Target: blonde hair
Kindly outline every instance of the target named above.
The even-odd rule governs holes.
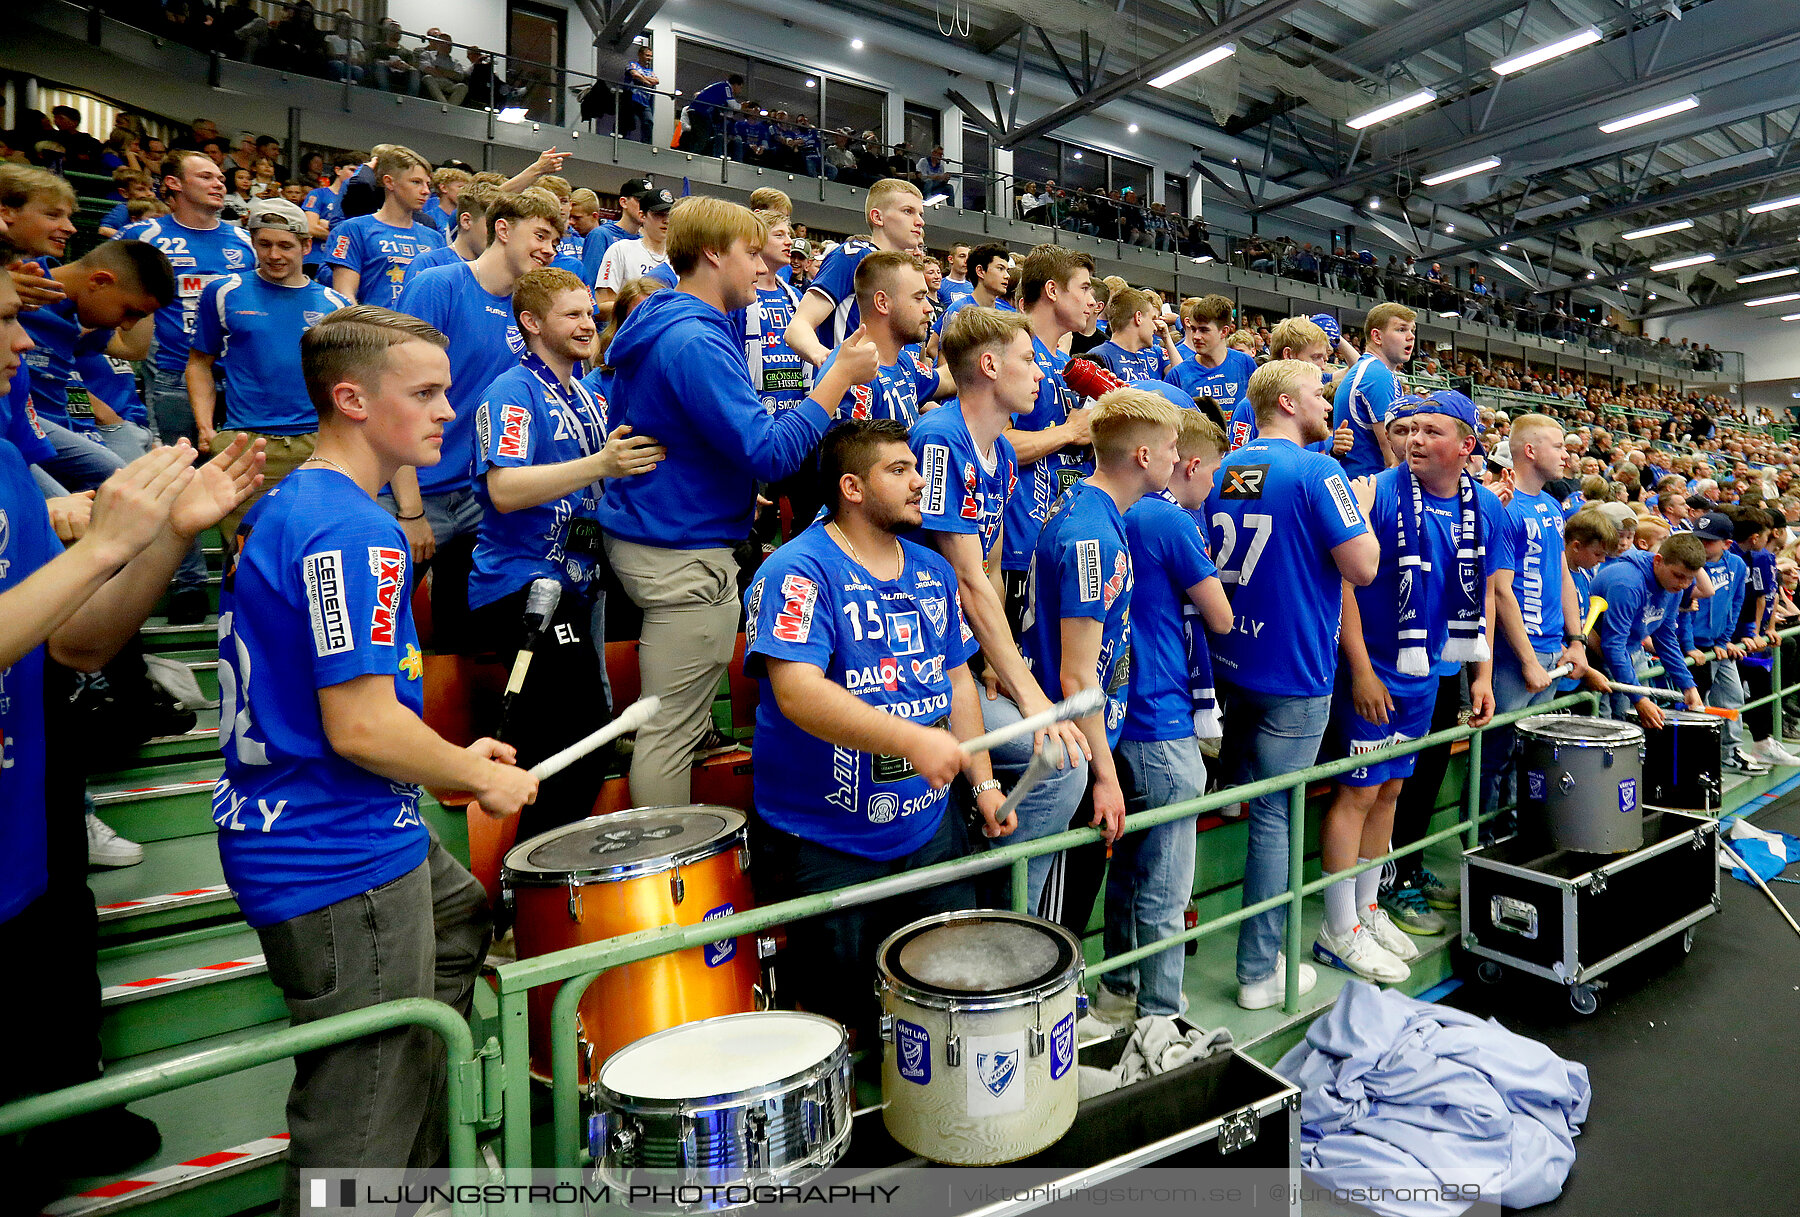
[[[1315,345],[1328,346],[1329,340],[1324,330],[1308,318],[1296,316],[1287,318],[1276,325],[1269,337],[1269,351],[1274,358],[1289,358],[1283,355],[1284,350],[1293,352],[1292,358],[1299,358],[1302,352]]]
[[[792,232],[792,222],[791,213],[771,208],[755,208],[752,212],[763,226],[763,241],[766,242],[770,233],[777,227],[786,224]]]
[[[569,200],[572,211],[579,211],[583,214],[590,212],[598,212],[600,205],[598,195],[593,190],[586,188],[580,188],[572,192]]]
[[[1184,324],[1195,324],[1208,322],[1221,326],[1232,324],[1235,313],[1234,305],[1229,298],[1218,294],[1210,294],[1206,296],[1184,300],[1181,307],[1181,316]]]
[[[968,306],[959,310],[943,328],[940,343],[944,358],[958,384],[975,375],[975,368],[981,356],[988,351],[1005,349],[1020,333],[1030,337],[1031,332],[1028,319],[1021,313],[980,306]]]
[[[65,178],[41,168],[0,161],[0,206],[23,208],[34,198],[44,198],[67,205],[72,211],[78,208],[78,199],[73,188]]]
[[[1160,393],[1127,387],[1110,390],[1098,399],[1091,416],[1093,442],[1097,456],[1103,460],[1114,460],[1127,456],[1141,444],[1147,431],[1158,428],[1177,435],[1181,427],[1180,410]]]
[[[544,189],[551,193],[561,203],[569,200],[572,195],[572,187],[568,180],[558,175],[544,175],[533,184],[533,188]]]
[[[1158,315],[1148,292],[1128,287],[1113,290],[1107,303],[1105,314],[1109,328],[1115,330],[1130,324],[1137,313],[1147,313],[1154,317]]]
[[[399,179],[415,168],[422,168],[429,177],[432,173],[432,165],[418,154],[405,146],[394,144],[378,146],[373,172],[378,183],[389,177]]]
[[[1180,420],[1178,431],[1178,454],[1183,461],[1205,454],[1224,455],[1228,446],[1226,436],[1218,424],[1197,409],[1179,409]]]
[[[793,206],[790,196],[784,191],[774,187],[761,187],[752,192],[748,204],[752,211],[773,211],[782,213],[788,219],[792,220]]]
[[[1291,359],[1276,359],[1255,370],[1250,379],[1247,391],[1259,428],[1271,421],[1278,410],[1278,401],[1281,396],[1297,397],[1300,390],[1308,383],[1319,384],[1319,369],[1310,362]]]
[[[500,192],[488,206],[485,214],[487,234],[490,241],[495,239],[497,221],[506,220],[510,225],[522,220],[543,219],[555,229],[560,237],[563,230],[561,204],[550,192],[533,187],[518,193]]]
[[[497,186],[503,186],[509,179],[497,172],[489,171],[481,171],[473,175],[472,181],[477,184],[485,183]]]
[[[588,291],[587,286],[580,277],[561,267],[550,266],[536,269],[525,274],[516,282],[512,297],[512,309],[516,321],[527,311],[541,321],[547,316],[556,296],[568,291]]]
[[[724,253],[737,241],[742,240],[759,250],[766,236],[763,224],[752,211],[738,204],[714,197],[688,196],[678,201],[671,213],[667,239],[667,253],[669,264],[679,278],[691,274],[706,252]]]
[[[893,178],[885,178],[875,182],[869,189],[865,204],[865,214],[871,217],[874,211],[890,206],[895,199],[904,196],[909,196],[923,200],[923,195],[919,187],[905,180]]]
[[[1239,350],[1254,356],[1261,350],[1261,337],[1254,329],[1247,328],[1236,330],[1227,338],[1227,345],[1230,348]]]
[[[495,200],[501,196],[502,192],[497,184],[482,182],[472,182],[459,194],[456,206],[459,226],[461,215],[467,214],[473,217],[477,224],[483,224],[488,211]],[[454,239],[454,232],[450,239]]]
[[[1515,449],[1524,442],[1523,435],[1545,429],[1553,430],[1559,438],[1565,434],[1561,422],[1546,415],[1537,413],[1528,413],[1512,420],[1510,426],[1509,437]]]
[[[434,191],[441,193],[448,186],[461,183],[466,185],[474,180],[474,176],[468,171],[452,167],[446,167],[435,170],[431,175],[431,181]]]
[[[334,385],[349,382],[372,388],[386,373],[390,349],[411,341],[425,341],[441,349],[448,349],[448,338],[425,321],[373,305],[353,305],[328,314],[323,320],[303,333],[300,340],[303,377],[308,395],[321,417],[333,410],[331,391]]]
[[[1401,303],[1389,301],[1376,304],[1367,312],[1365,319],[1365,331],[1384,329],[1390,324],[1396,322],[1414,322],[1418,318],[1415,310]]]

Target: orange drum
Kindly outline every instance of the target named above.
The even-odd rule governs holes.
[[[752,907],[745,815],[730,808],[702,805],[621,811],[577,821],[514,846],[505,857],[500,879],[516,910],[515,935],[519,959],[667,925],[692,925]],[[760,969],[753,935],[710,943],[612,969],[596,980],[579,1002],[577,1017],[582,1082],[616,1051],[646,1035],[690,1021],[756,1009]],[[531,1070],[540,1080],[550,1076],[550,1016],[556,985],[530,992]]]

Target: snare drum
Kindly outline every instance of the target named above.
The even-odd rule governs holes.
[[[1520,812],[1547,825],[1552,844],[1559,850],[1606,854],[1632,852],[1644,847],[1642,796],[1645,734],[1636,724],[1611,719],[1545,714],[1523,718],[1516,725],[1523,752]]]
[[[590,1128],[590,1143],[602,1181],[623,1192],[635,1181],[663,1188],[696,1186],[704,1198],[685,1210],[730,1208],[749,1201],[724,1189],[798,1183],[830,1167],[843,1155],[851,1135],[853,1082],[846,1032],[839,1024],[816,1014],[769,1011],[711,1018],[649,1035],[615,1053],[598,1071],[598,1111]]]
[[[1644,765],[1645,803],[1651,807],[1712,812],[1721,806],[1723,720],[1717,716],[1685,709],[1663,709],[1664,728],[1646,731],[1646,756]]]
[[[937,915],[915,922],[892,935],[879,950],[877,993],[882,1005],[884,1124],[902,1146],[932,1161],[964,1165],[993,1165],[1022,1159],[1055,1143],[1072,1125],[1079,1100],[1075,1029],[1083,962],[1078,940],[1065,927],[1041,918],[1005,911],[972,911]]]
[[[501,876],[506,897],[516,908],[515,932],[518,958],[528,958],[629,933],[671,925],[692,925],[752,907],[745,816],[727,807],[695,806],[630,810],[576,821],[517,845],[506,854]],[[685,1022],[755,1009],[760,970],[753,938],[746,936],[707,944],[611,969],[592,984],[579,1003],[577,1020],[583,1083],[593,1067],[636,1039]],[[549,1019],[556,986],[543,986],[530,992],[531,1070],[546,1079],[550,1071]]]

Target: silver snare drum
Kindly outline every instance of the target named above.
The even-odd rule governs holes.
[[[882,1005],[882,1036],[888,1043],[883,1064],[884,1123],[896,1142],[929,1160],[960,1165],[991,1165],[1018,1160],[1052,1145],[1072,1125],[1079,1100],[1075,1028],[1083,964],[1079,941],[1060,924],[1001,910],[942,914],[913,923],[890,937],[879,950],[877,993]]]
[[[717,1210],[747,1204],[724,1189],[797,1183],[829,1168],[844,1153],[850,1139],[853,1084],[846,1032],[836,1021],[807,1013],[772,1011],[724,1015],[681,1025],[647,1036],[618,1051],[599,1070],[596,1091],[599,1109],[589,1136],[601,1181],[616,1188],[627,1189],[633,1181],[664,1187],[698,1187],[707,1200],[671,1207],[679,1211]]]
[[[1552,844],[1559,850],[1605,854],[1633,852],[1644,847],[1642,796],[1645,733],[1638,725],[1617,720],[1549,714],[1526,717],[1516,724],[1522,750],[1519,803],[1522,821],[1532,817],[1547,825]]]

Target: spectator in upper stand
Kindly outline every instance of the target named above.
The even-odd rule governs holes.
[[[428,96],[436,102],[460,106],[468,93],[467,70],[453,55],[451,37],[436,26],[427,31],[427,46],[417,59],[421,81]]]
[[[1026,181],[1015,197],[1015,209],[1019,218],[1028,222],[1037,223],[1042,222],[1042,206],[1038,193],[1038,184],[1034,181]]]
[[[368,55],[363,42],[356,37],[359,28],[349,8],[335,9],[333,32],[324,38],[328,70],[334,79],[362,83],[367,69]]]
[[[264,50],[264,61],[270,66],[314,76],[326,76],[326,49],[323,35],[318,27],[316,13],[310,0],[295,0],[284,17],[270,26],[269,40]]]
[[[660,86],[660,78],[653,69],[653,51],[647,41],[638,45],[634,58],[627,62],[619,104],[618,135],[647,144],[653,142],[652,125],[654,93]]]
[[[699,141],[697,151],[704,155],[719,155],[725,148],[726,124],[741,107],[736,92],[746,84],[743,75],[732,73],[724,79],[707,85],[696,93],[690,107]]]
[[[888,158],[887,171],[889,177],[910,182],[916,186],[921,186],[921,180],[915,165],[915,160],[906,141],[902,140],[893,145],[893,154]]]
[[[824,172],[828,178],[854,184],[858,169],[857,157],[851,146],[850,128],[844,128],[832,134],[831,140],[824,150]]]
[[[54,138],[64,148],[64,169],[85,172],[100,172],[101,145],[97,139],[81,130],[81,116],[79,111],[69,106],[55,106],[52,111],[52,121],[55,129]]]
[[[940,145],[935,145],[927,156],[920,158],[915,168],[922,184],[922,189],[927,198],[942,194],[949,205],[955,206],[956,198],[952,172],[944,157],[944,148]]]
[[[401,45],[404,32],[398,22],[388,18],[381,23],[382,41],[370,50],[371,67],[375,88],[396,92],[409,96],[418,96],[421,73],[415,61],[415,52]]]
[[[816,177],[823,175],[823,155],[822,134],[807,114],[796,114],[788,143],[798,158],[798,166],[809,175]]]
[[[511,103],[517,91],[505,81],[504,74],[497,66],[492,56],[479,47],[471,45],[468,49],[469,71],[465,81],[468,87],[464,104],[477,109],[500,109]]]
[[[111,173],[122,168],[142,171],[146,166],[139,149],[141,141],[136,133],[128,130],[115,130],[103,147],[100,158],[100,171]]]

